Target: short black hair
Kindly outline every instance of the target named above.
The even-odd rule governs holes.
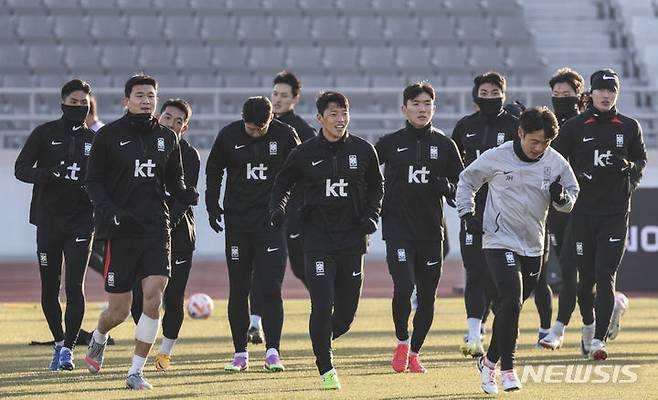
[[[564,67],[557,70],[551,78],[549,82],[549,86],[553,89],[556,83],[566,83],[574,89],[576,95],[582,94],[585,84],[584,79],[582,75],[576,71],[568,67]]]
[[[436,95],[435,90],[431,84],[427,81],[419,81],[409,85],[404,89],[403,94],[403,105],[406,105],[408,101],[414,99],[423,93],[427,93],[433,101]]]
[[[545,138],[551,140],[555,139],[558,135],[559,131],[559,127],[557,119],[552,111],[545,106],[535,107],[528,108],[520,115],[519,122],[524,134],[543,130],[545,134]]]
[[[472,91],[472,97],[474,101],[478,97],[478,93],[480,86],[486,83],[489,83],[500,88],[504,95],[506,92],[507,86],[506,78],[500,73],[496,71],[488,71],[483,74],[479,75],[474,78],[474,85]]]
[[[183,124],[187,124],[191,118],[192,114],[192,109],[189,103],[185,100],[178,98],[172,98],[174,99],[169,99],[162,104],[160,112],[162,114],[168,106],[174,107],[182,111],[185,115],[184,119]]]
[[[149,85],[153,87],[157,91],[158,87],[158,83],[154,77],[142,73],[131,76],[127,81],[125,85],[124,92],[125,97],[130,97],[131,92],[133,87],[137,85]]]
[[[255,96],[247,99],[243,105],[242,116],[243,121],[247,123],[253,123],[260,127],[264,126],[272,116],[272,103],[266,96]]]
[[[283,70],[275,75],[273,82],[273,86],[280,83],[287,84],[291,87],[292,94],[294,98],[296,96],[301,92],[302,84],[298,77],[294,74],[285,70]]]
[[[63,100],[75,91],[81,90],[87,94],[91,94],[91,87],[89,83],[80,79],[75,79],[71,80],[64,84],[61,90],[61,99]]]
[[[341,107],[349,110],[349,102],[346,96],[340,92],[332,91],[327,91],[319,94],[319,95],[316,101],[316,107],[319,114],[322,115],[323,113],[328,107],[330,103],[334,103]]]

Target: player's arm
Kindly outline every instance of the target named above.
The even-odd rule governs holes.
[[[54,180],[58,178],[57,173],[62,177],[66,171],[58,166],[54,167],[43,167],[37,166],[39,157],[39,151],[40,145],[39,140],[40,132],[37,128],[31,133],[17,158],[15,162],[15,177],[19,180],[26,183],[42,183]]]
[[[465,150],[463,144],[463,132],[462,125],[458,122],[454,128],[452,134],[451,138],[455,144],[456,146],[461,159],[465,159]]]
[[[643,139],[642,127],[636,122],[637,126],[636,133],[629,144],[628,154],[628,158],[631,164],[630,169],[630,181],[633,188],[637,187],[642,177],[647,164],[647,157],[645,145]]]
[[[194,148],[190,148],[186,155],[182,157],[185,186],[188,188],[196,188],[197,186],[200,164],[200,160],[198,152]],[[174,198],[174,197],[170,195],[165,197],[170,213],[171,228],[176,227],[182,220],[186,211],[192,206],[189,204],[185,204],[181,201]]]
[[[452,139],[447,138],[450,144],[448,147],[448,160],[446,177],[450,185],[447,185],[449,190],[444,194],[450,206],[455,207],[456,188],[460,173],[464,170],[463,162],[458,149],[455,143]]]
[[[297,164],[298,160],[299,147],[297,147],[291,151],[275,179],[272,190],[269,203],[269,209],[271,214],[275,211],[279,211],[285,214],[285,209],[291,188],[299,181],[302,175],[300,170]]]
[[[559,203],[553,200],[552,204],[555,209],[560,212],[567,213],[571,212],[576,202],[580,189],[577,179],[571,167],[567,161],[563,159],[559,159],[562,163],[562,171],[559,176],[559,183],[563,186],[562,194],[563,200]]]
[[[365,173],[366,191],[366,199],[365,216],[377,223],[379,219],[382,204],[382,200],[384,193],[384,185],[383,178],[379,166],[380,164],[377,152],[373,146],[369,144],[369,157],[370,159]]]
[[[490,150],[483,153],[480,157],[476,158],[473,162],[460,173],[455,196],[458,215],[462,217],[469,213],[472,214],[475,212],[475,195],[480,188],[493,177],[493,170],[492,161],[495,152]]]
[[[379,161],[378,161],[380,165],[385,163],[386,162],[385,157],[386,153],[385,152],[386,145],[385,144],[386,136],[383,136],[379,138],[374,147]]]

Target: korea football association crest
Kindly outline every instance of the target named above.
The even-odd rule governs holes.
[[[541,188],[543,190],[548,190],[550,186],[551,182],[551,174],[552,170],[551,167],[544,167],[543,174],[543,176]]]
[[[349,155],[348,159],[349,165],[349,169],[356,169],[358,168],[358,164],[357,155]]]
[[[91,151],[92,143],[86,143],[88,142],[84,143],[84,154],[85,156],[89,156]]]
[[[430,159],[436,160],[437,158],[438,160],[438,146],[430,146]]]
[[[622,133],[618,133],[617,135],[616,133],[616,147],[619,148],[623,148],[624,146],[624,136]]]
[[[159,137],[157,141],[157,150],[160,152],[164,152],[165,150],[165,143],[164,138],[160,137]]]
[[[272,157],[273,156],[277,155],[277,142],[275,141],[271,141],[273,142],[269,142],[269,153]]]
[[[237,246],[231,246],[231,260],[235,261],[239,260],[239,247]]]
[[[503,144],[505,141],[505,133],[503,132],[498,132],[497,135],[497,144],[498,146]]]

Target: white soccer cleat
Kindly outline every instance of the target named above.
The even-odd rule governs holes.
[[[481,374],[481,387],[484,392],[488,394],[498,394],[498,389],[496,379],[496,367],[487,360],[485,356],[480,356],[476,362],[476,365]]]
[[[592,341],[594,336],[595,328],[595,323],[590,326],[586,326],[582,328],[581,351],[584,356],[588,356],[590,353],[590,349]]]
[[[617,292],[615,295],[615,300],[613,312],[611,317],[610,324],[608,330],[608,339],[612,340],[616,339],[619,333],[620,329],[620,325],[621,319],[624,314],[627,310],[629,305],[629,300],[622,292]]]
[[[552,350],[556,350],[562,347],[563,343],[564,337],[563,335],[559,335],[551,330],[547,335],[538,342],[539,346],[546,349]]]
[[[508,392],[521,390],[522,385],[514,368],[510,370],[501,371],[502,380],[502,384],[504,391]]]
[[[589,357],[592,360],[606,360],[608,355],[605,345],[602,341],[597,339],[593,339],[591,343]]]

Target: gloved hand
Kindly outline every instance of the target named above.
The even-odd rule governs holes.
[[[449,181],[446,177],[436,177],[436,188],[439,194],[449,199],[454,199],[456,188],[454,184]]]
[[[483,234],[484,232],[482,226],[482,222],[479,217],[477,217],[472,213],[467,213],[462,216],[462,218],[465,222],[466,232],[470,234]]]
[[[362,218],[360,222],[361,232],[365,234],[372,234],[378,229],[378,225],[376,221],[375,220],[371,218],[366,216],[366,217]]]
[[[609,159],[607,165],[617,172],[625,173],[630,171],[635,168],[635,164],[627,159],[622,155],[617,154],[613,154]]]
[[[284,210],[280,208],[277,208],[270,210],[269,216],[269,220],[270,224],[273,228],[279,230],[282,226],[284,221],[285,215]]]
[[[223,209],[221,207],[217,207],[217,208],[210,210],[208,210],[209,218],[209,223],[212,229],[217,233],[218,233],[224,230],[224,228],[220,225],[222,222],[222,216],[224,213]]]
[[[117,210],[112,219],[112,223],[116,226],[128,226],[140,224],[137,218],[133,213],[123,210]]]
[[[554,182],[550,184],[549,189],[552,201],[559,205],[563,205],[567,203],[567,198],[563,186],[560,182],[562,176],[558,176]]]
[[[199,198],[199,194],[196,189],[197,188],[191,187],[187,187],[184,191],[180,193],[179,197],[179,201],[184,204],[190,206],[194,206],[198,205]]]

